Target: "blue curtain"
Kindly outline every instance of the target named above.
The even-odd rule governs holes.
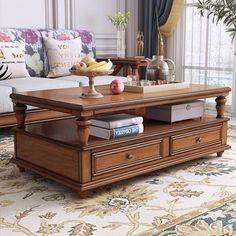
[[[169,16],[173,2],[175,0],[143,0],[144,20],[144,56],[147,57],[152,58],[152,55],[156,55],[157,49],[157,35],[159,30],[159,26],[164,25],[166,22]]]

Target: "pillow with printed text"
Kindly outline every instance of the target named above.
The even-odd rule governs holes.
[[[74,65],[80,62],[81,60],[81,55],[82,45],[81,38],[79,37],[74,39],[68,40],[62,40],[64,41],[54,39],[52,38],[44,38],[44,42],[47,56],[48,57],[49,71],[47,77],[58,77],[63,76],[70,75],[69,69]]]
[[[26,68],[25,57],[24,48],[24,44],[20,44],[12,42],[0,42],[0,80],[5,80],[13,78],[26,77],[30,77],[30,76]]]

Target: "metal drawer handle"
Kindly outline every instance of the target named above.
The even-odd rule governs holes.
[[[201,142],[202,140],[202,138],[200,137],[196,137],[195,140],[197,142]]]
[[[133,159],[133,155],[132,154],[128,154],[126,158],[129,160]]]
[[[187,105],[186,108],[187,111],[191,109],[191,105]]]

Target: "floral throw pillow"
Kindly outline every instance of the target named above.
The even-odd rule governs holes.
[[[35,77],[41,77],[45,76],[44,69],[44,63],[45,57],[43,45],[43,39],[40,32],[38,30],[34,29],[21,29],[19,30],[18,31],[18,35],[24,40],[25,44],[25,54],[26,66],[30,76]]]
[[[58,40],[51,38],[43,38],[48,60],[49,67],[49,71],[47,77],[56,77],[70,75],[69,69],[75,64],[81,61],[81,53],[82,47],[81,38],[79,37],[74,39],[68,40]]]
[[[0,42],[0,80],[4,80],[14,78],[25,77],[29,77],[29,74],[26,68],[24,46],[18,44],[13,42]]]

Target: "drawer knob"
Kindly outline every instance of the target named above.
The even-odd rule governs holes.
[[[191,110],[191,105],[187,105],[186,108],[187,112],[189,110]]]
[[[195,138],[196,142],[201,142],[202,140],[202,138],[201,137],[197,137]]]
[[[126,158],[129,160],[133,159],[133,155],[132,154],[128,154]]]

